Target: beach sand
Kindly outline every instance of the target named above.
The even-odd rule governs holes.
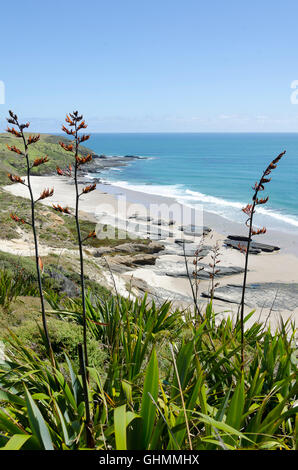
[[[122,229],[128,221],[132,223],[133,219],[128,218],[136,212],[140,215],[145,215],[149,208],[154,208],[149,212],[153,217],[163,216],[158,207],[165,207],[177,204],[173,199],[137,192],[111,185],[98,184],[98,189],[81,197],[80,204],[81,214],[87,216],[91,220],[112,225],[117,223]],[[271,253],[262,253],[258,255],[249,255],[249,269],[247,283],[298,283],[298,242],[293,234],[271,231],[263,236],[259,236],[256,240],[263,243],[278,245],[282,250]],[[240,251],[223,246],[223,242],[228,234],[247,235],[247,230],[244,223],[231,222],[220,216],[203,211],[200,216],[203,224],[210,227],[212,231],[206,238],[204,243],[210,246],[218,242],[220,249],[220,266],[244,266],[244,256]],[[154,266],[144,266],[128,272],[121,275],[122,281],[127,281],[132,277],[147,282],[150,287],[170,293],[179,294],[191,299],[191,289],[187,278],[173,277],[165,275],[160,275]],[[55,176],[33,176],[32,181],[33,191],[36,199],[44,188],[55,188],[54,196],[41,202],[46,205],[59,204],[73,208],[75,199],[75,187],[67,178]],[[269,308],[263,308],[257,307],[255,314],[249,322],[259,319],[267,322],[274,326],[278,324],[280,316],[285,320],[290,318],[296,321],[298,317],[298,308],[290,310],[285,301],[284,306],[271,312]],[[217,312],[231,312],[236,315],[238,310],[238,304],[214,300],[214,307]],[[173,232],[173,237],[167,237],[160,243],[165,243],[167,247],[176,246],[173,239],[181,237],[182,233],[179,229],[180,220],[175,217],[176,224],[169,229]],[[19,184],[5,186],[4,189],[18,196],[28,197],[28,188]],[[236,275],[219,278],[220,287],[230,284],[242,284],[243,274]],[[163,255],[161,251],[162,260],[180,264],[183,258],[176,253]],[[13,252],[14,241],[5,241],[1,240],[2,249]],[[201,280],[199,287],[200,292],[208,290],[210,280]],[[21,250],[20,241],[16,241],[15,250],[22,254]],[[210,252],[204,259],[204,263],[210,263]],[[208,299],[201,299],[202,304],[206,305]],[[253,308],[246,306],[246,314]],[[239,213],[239,219],[244,220],[243,214]],[[183,219],[183,223],[190,223],[191,220]],[[199,243],[200,239],[196,237],[195,242]],[[23,255],[27,254],[25,245]],[[162,231],[168,228],[161,226]],[[192,259],[188,258],[191,266]],[[185,305],[184,301],[180,302]]]

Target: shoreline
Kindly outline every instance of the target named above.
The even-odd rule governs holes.
[[[179,220],[168,230],[174,233],[172,237],[164,237],[158,242],[165,246],[165,251],[158,254],[156,265],[146,265],[122,271],[120,275],[123,284],[133,278],[136,284],[148,285],[157,296],[164,299],[171,296],[182,304],[191,303],[191,292],[188,279],[175,272],[178,267],[183,268],[183,258],[181,250],[175,241],[183,232],[179,231]],[[170,205],[177,201],[169,197],[151,195],[121,188],[114,185],[98,183],[98,189],[82,197],[80,203],[81,214],[87,215],[90,220],[111,223],[135,224],[134,219],[129,218],[128,214],[134,213],[136,204],[142,204],[146,207],[159,204]],[[276,284],[287,287],[292,285],[298,297],[298,279],[297,264],[298,248],[296,240],[281,233],[271,233],[258,238],[261,243],[272,243],[281,247],[281,251],[270,253],[263,253],[249,256],[248,284],[263,286],[266,282],[271,289]],[[242,268],[244,264],[244,255],[238,250],[226,247],[222,244],[228,234],[246,235],[245,225],[230,222],[222,217],[204,211],[203,218],[203,224],[211,227],[212,231],[206,237],[205,244],[211,247],[218,241],[220,248],[220,257],[222,270],[234,267]],[[67,178],[55,176],[32,176],[33,193],[37,195],[46,187],[54,187],[55,191],[53,197],[42,201],[45,205],[59,204],[66,206],[73,207],[74,199],[74,187]],[[277,325],[280,314],[284,319],[291,318],[298,321],[298,302],[293,309],[286,301],[286,293],[284,293],[278,308],[274,308],[271,314],[270,323]],[[220,277],[218,291],[242,284],[244,274],[240,273]],[[227,302],[214,298],[214,307],[217,312],[230,311],[233,315],[237,314],[238,304],[234,302]],[[28,197],[25,186],[14,184],[2,188],[17,196]],[[260,305],[256,307],[256,313],[264,323],[271,309],[267,304],[263,309]],[[202,280],[199,286],[201,293],[208,290],[210,281]],[[193,246],[201,239],[185,236],[188,242],[185,246]],[[137,222],[138,229],[154,225],[153,222]],[[206,265],[210,262],[211,251],[204,257],[203,261]],[[246,306],[246,313],[251,312],[253,302]],[[157,231],[164,232],[166,226],[159,226]],[[191,267],[193,257],[189,256],[188,261]],[[206,299],[199,297],[200,302],[206,304]],[[149,238],[145,230],[142,234],[145,238]],[[123,204],[123,196],[126,196],[126,205]],[[113,216],[109,212],[114,211]]]
[[[123,195],[127,198],[128,202],[132,203],[137,200],[142,204],[146,205],[155,204],[155,203],[160,204],[164,203],[169,205],[176,204],[184,206],[171,196],[167,197],[163,195],[159,195],[138,191],[113,184],[112,182],[104,183],[99,181],[97,184],[97,190],[107,193],[116,197]],[[212,227],[213,230],[225,236],[232,234],[247,236],[247,229],[245,225],[245,217],[239,209],[239,219],[242,217],[243,222],[238,222],[232,221],[220,215],[208,211],[204,208],[203,217],[203,224]],[[278,245],[284,254],[291,254],[298,257],[298,236],[293,233],[274,229],[270,229],[266,234],[254,238],[254,241],[267,244]],[[98,178],[94,178],[95,182]]]
[[[164,203],[170,205],[174,203],[184,206],[180,203],[172,196],[166,197],[134,190],[135,189],[124,188],[111,182],[105,183],[98,182],[97,185],[98,190],[118,197],[123,194],[127,199],[130,202],[137,200],[142,204],[146,204],[147,205],[157,203],[161,204]],[[225,236],[232,234],[247,236],[247,229],[245,225],[245,217],[239,209],[239,219],[242,217],[243,222],[234,222],[222,216],[204,209],[203,218],[203,224],[211,227],[217,232]],[[254,241],[259,241],[262,243],[277,245],[281,248],[283,253],[288,254],[292,254],[298,257],[298,236],[293,233],[274,229],[270,229],[267,233],[259,237],[255,237]]]

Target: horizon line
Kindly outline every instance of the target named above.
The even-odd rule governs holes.
[[[298,134],[298,130],[296,131],[90,131],[89,133],[90,135],[95,134]],[[39,134],[64,135],[63,133],[54,131],[44,131],[42,132],[34,130],[30,132],[38,132]],[[0,131],[0,135],[5,135],[8,133],[4,130]],[[26,133],[30,133],[29,129]]]

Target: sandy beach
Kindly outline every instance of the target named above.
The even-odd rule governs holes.
[[[137,282],[147,283],[161,299],[172,297],[184,305],[191,303],[191,289],[187,278],[176,273],[168,275],[171,269],[183,269],[184,258],[181,245],[174,242],[184,234],[180,229],[181,224],[192,223],[193,213],[183,209],[173,198],[145,194],[105,184],[98,184],[97,190],[81,197],[80,208],[83,215],[91,220],[125,229],[131,234],[145,238],[149,237],[158,240],[166,248],[159,255],[155,265],[142,266],[116,275],[121,287],[132,278]],[[269,321],[274,327],[278,322],[281,315],[284,320],[290,318],[296,321],[298,317],[298,304],[285,301],[279,296],[280,286],[289,288],[291,284],[296,293],[298,282],[298,241],[289,233],[271,231],[255,240],[262,243],[278,245],[281,250],[270,253],[261,252],[257,255],[250,255],[249,260],[248,285],[262,285],[264,290],[273,293],[276,285],[275,304],[269,306],[265,301],[262,307],[259,300],[256,306],[246,305],[247,313],[255,308],[254,320],[259,317],[261,321]],[[245,224],[231,222],[215,214],[200,211],[198,218],[204,226],[209,226],[211,230],[204,239],[204,246],[212,247],[218,242],[220,254],[220,267],[228,268],[233,267],[244,268],[244,255],[240,251],[224,246],[224,241],[229,234],[246,235]],[[49,176],[32,176],[33,191],[37,199],[44,188],[54,188],[54,196],[42,202],[47,205],[59,204],[73,208],[74,202],[74,187],[65,177]],[[7,241],[1,240],[2,250],[28,255],[28,243],[11,240]],[[240,273],[219,277],[219,292],[226,286],[241,285],[244,274]],[[237,314],[238,308],[237,302],[228,302],[215,298],[214,305],[216,312],[223,313],[227,311]],[[27,188],[19,184],[5,186],[4,189],[18,196],[28,197]],[[175,208],[173,218],[175,223],[169,226],[156,224],[156,217],[167,221],[172,213],[165,214],[169,206]],[[185,247],[199,245],[202,238],[185,235]],[[208,278],[200,281],[199,288],[200,293],[208,291],[210,282]],[[212,249],[201,261],[207,265],[211,262]],[[186,256],[192,273],[193,256]],[[206,306],[207,299],[200,298],[200,303]],[[145,221],[149,213],[153,220]],[[183,220],[179,219],[179,214],[183,214]],[[238,219],[243,219],[241,212]],[[149,226],[150,236],[147,232]]]

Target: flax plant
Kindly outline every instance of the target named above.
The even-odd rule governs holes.
[[[249,252],[252,236],[258,235],[266,233],[266,229],[265,227],[258,229],[253,228],[253,219],[256,207],[256,206],[265,204],[269,201],[269,196],[262,198],[258,198],[259,192],[264,191],[265,187],[264,185],[270,182],[272,178],[268,178],[269,174],[277,167],[277,164],[286,152],[287,151],[283,151],[267,166],[260,179],[253,187],[254,193],[252,199],[252,203],[247,204],[242,210],[248,217],[245,223],[248,228],[248,237],[246,246],[242,246],[239,243],[239,247],[245,254],[245,261],[244,276],[242,288],[242,293],[240,305],[241,344],[241,367],[243,372],[244,366],[244,312],[245,294],[247,278],[248,264]]]
[[[192,294],[194,305],[195,321],[197,322],[199,316],[202,323],[204,320],[198,301],[198,292],[200,279],[199,278],[199,272],[203,270],[203,267],[199,267],[199,263],[203,258],[201,254],[203,248],[202,244],[203,242],[202,240],[199,246],[195,253],[195,256],[193,261],[194,269],[192,273],[190,272],[187,259],[185,248],[185,242],[182,243],[184,259],[187,277],[189,282]]]
[[[61,130],[69,136],[73,136],[73,140],[68,144],[60,142],[61,147],[67,152],[73,155],[74,170],[70,164],[67,169],[62,170],[61,168],[57,167],[57,174],[61,176],[66,176],[73,177],[75,186],[75,214],[74,214],[76,225],[78,245],[80,258],[80,270],[81,288],[82,304],[83,326],[83,345],[85,366],[88,367],[87,334],[86,303],[84,272],[83,243],[88,238],[94,238],[96,235],[94,231],[90,232],[86,238],[82,239],[80,227],[79,214],[79,204],[81,196],[95,190],[96,184],[88,185],[81,190],[79,189],[78,176],[80,166],[92,161],[92,155],[80,156],[79,153],[79,145],[90,138],[90,135],[83,134],[79,137],[79,131],[87,128],[87,125],[83,119],[83,115],[79,115],[78,111],[73,111],[75,112],[67,114],[65,119],[67,126],[63,125]],[[53,205],[54,209],[62,213],[69,214],[71,213],[68,207],[63,207],[59,205]]]
[[[216,277],[220,270],[217,265],[222,261],[219,259],[220,253],[220,248],[218,242],[216,242],[216,243],[212,248],[211,258],[211,262],[209,264],[210,269],[211,267],[211,272],[209,273],[210,283],[210,293],[211,301],[213,301],[215,290],[219,285],[219,282],[214,282],[216,281]]]
[[[43,269],[43,265],[39,253],[39,249],[36,222],[35,207],[38,202],[52,196],[54,192],[54,189],[44,189],[37,200],[34,199],[31,181],[31,172],[32,168],[36,167],[48,162],[48,157],[37,158],[31,163],[29,156],[29,146],[39,141],[41,135],[29,136],[28,137],[24,134],[24,130],[29,128],[30,123],[22,124],[18,121],[18,116],[11,111],[9,111],[9,118],[7,118],[8,123],[15,127],[8,127],[6,131],[22,141],[23,146],[22,150],[14,146],[7,146],[8,150],[16,154],[18,158],[25,160],[25,164],[27,180],[26,181],[18,175],[8,174],[9,179],[14,183],[22,184],[27,187],[30,195],[31,207],[31,220],[28,221],[18,216],[17,214],[11,213],[10,216],[14,221],[20,224],[26,224],[31,226],[33,234],[35,251],[35,256],[39,293],[41,304],[41,310],[43,327],[48,351],[53,366],[54,364],[54,357],[48,330],[45,309],[41,272]]]

